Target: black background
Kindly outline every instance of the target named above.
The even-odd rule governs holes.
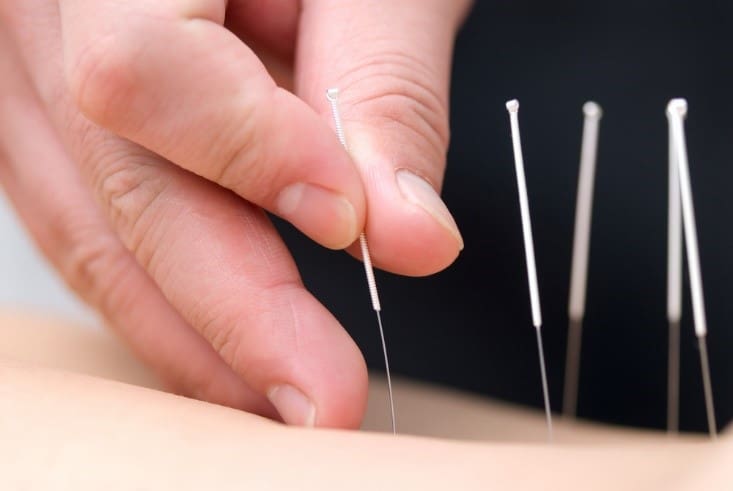
[[[681,95],[689,100],[687,132],[709,326],[708,339],[717,416],[721,427],[733,417],[733,236],[730,225],[733,214],[733,74],[733,9],[727,1],[647,2],[556,2],[479,0],[457,41],[451,102],[452,140],[443,195],[462,231],[467,246],[454,266],[430,278],[403,278],[379,272],[378,277],[393,371],[401,374],[539,407],[542,403],[536,347],[530,314],[516,186],[505,100],[517,97],[521,102],[520,119],[536,249],[552,407],[559,409],[561,404],[567,321],[566,311],[583,103],[591,98],[603,106],[593,222],[578,411],[580,417],[629,425],[664,427],[666,414],[666,306],[667,100]],[[281,223],[308,286],[343,323],[365,353],[371,367],[382,368],[380,344],[360,264],[343,253],[328,252],[313,245]],[[703,395],[688,294],[686,290],[682,329],[681,430],[706,430]]]

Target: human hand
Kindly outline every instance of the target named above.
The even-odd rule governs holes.
[[[367,380],[363,357],[335,318],[304,289],[289,253],[261,208],[280,215],[323,246],[343,249],[354,242],[365,225],[375,266],[401,274],[424,275],[445,268],[463,247],[456,225],[435,191],[441,185],[448,139],[448,88],[453,37],[468,8],[468,1],[419,0],[263,0],[259,1],[181,0],[29,0],[0,3],[0,179],[31,233],[67,282],[110,323],[167,382],[182,393],[268,415],[280,415],[287,423],[356,427],[364,412]],[[324,90],[334,85],[342,89],[342,113],[352,156],[346,154],[333,134]]]

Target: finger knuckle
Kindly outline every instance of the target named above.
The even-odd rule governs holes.
[[[266,374],[281,369],[289,364],[289,360],[298,354],[302,333],[299,333],[300,325],[290,299],[294,291],[298,291],[302,288],[296,281],[285,280],[274,282],[255,295],[246,303],[211,298],[202,298],[194,310],[191,320],[202,336],[232,369],[249,380],[259,380]]]
[[[75,56],[71,57],[67,69],[67,83],[70,94],[81,111],[95,121],[103,123],[111,118],[118,109],[127,106],[135,90],[134,78],[135,61],[141,45],[131,36],[120,37],[119,35],[110,34],[104,37],[94,40],[81,47]]]
[[[227,315],[220,312],[217,313],[217,309],[207,309],[206,318],[200,324],[200,334],[209,342],[212,347],[227,364],[235,368],[238,362],[240,349],[242,342],[240,329],[238,329],[239,324],[231,315]],[[199,324],[194,322],[195,325]]]
[[[143,266],[147,266],[151,255],[150,251],[146,253],[142,247],[144,239],[155,242],[155,238],[149,236],[158,215],[158,203],[165,189],[165,183],[154,166],[123,152],[123,155],[109,155],[96,166],[96,193],[103,205],[113,226],[122,238],[128,248],[136,253],[138,260]]]
[[[448,119],[447,94],[441,94],[432,81],[438,77],[434,70],[418,58],[402,52],[392,52],[367,55],[357,62],[354,66],[343,78],[342,86],[344,90],[358,95],[351,107],[359,118],[379,124],[393,124],[417,137],[434,152],[442,156],[447,149],[450,137]]]
[[[212,180],[227,188],[236,190],[247,189],[251,198],[259,201],[269,188],[269,183],[277,172],[278,166],[267,160],[271,157],[263,145],[264,141],[262,135],[270,132],[262,126],[266,124],[267,118],[260,117],[258,107],[247,107],[229,128],[223,128],[214,139],[212,148],[219,149],[219,154],[214,156],[210,169]]]

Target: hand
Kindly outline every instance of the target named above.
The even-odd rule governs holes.
[[[67,281],[176,390],[189,395],[283,419],[288,423],[356,427],[364,412],[367,377],[362,355],[334,317],[304,289],[292,259],[261,208],[285,218],[318,243],[334,249],[350,246],[366,226],[375,265],[397,273],[424,276],[452,263],[463,245],[456,224],[435,191],[441,186],[448,140],[448,88],[453,37],[468,8],[468,0],[248,0],[85,0],[27,0],[0,4],[0,180],[40,247]],[[324,89],[338,85],[351,157],[339,146],[331,125]]]

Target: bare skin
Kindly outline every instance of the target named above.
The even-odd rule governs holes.
[[[728,461],[733,454],[733,441],[725,435],[717,445],[695,436],[671,440],[659,433],[605,428],[588,424],[559,424],[556,444],[530,443],[543,438],[542,414],[452,392],[398,381],[401,426],[409,432],[446,436],[465,436],[470,426],[475,442],[363,432],[304,429],[284,426],[251,414],[151,389],[158,383],[109,335],[46,318],[6,313],[0,316],[0,453],[4,465],[0,481],[6,489],[199,489],[514,489],[728,489],[733,477]],[[385,415],[371,409],[366,424],[384,428]],[[373,393],[374,408],[384,405],[382,386]]]

